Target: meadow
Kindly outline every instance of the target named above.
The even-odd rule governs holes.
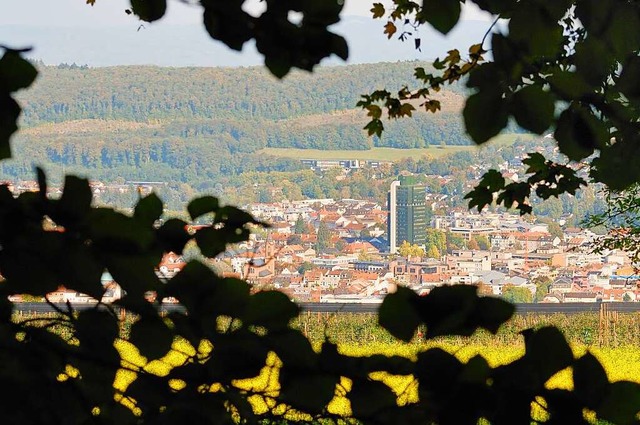
[[[483,148],[475,145],[463,146],[445,145],[447,146],[431,146],[427,148],[415,149],[406,149],[382,147],[377,147],[367,150],[330,150],[308,149],[282,148],[263,148],[256,153],[280,157],[302,159],[328,160],[349,159],[396,162],[405,158],[420,158],[424,156],[428,156],[436,159],[459,152],[464,151],[474,152]],[[512,143],[517,139],[533,139],[531,135],[517,134],[504,134],[495,137],[491,141],[491,145],[496,145],[503,144],[507,145]]]
[[[417,334],[415,339],[408,343],[399,343],[378,326],[375,314],[351,314],[303,313],[292,323],[292,327],[300,329],[318,350],[323,341],[328,340],[337,344],[340,353],[350,356],[369,356],[375,354],[396,355],[414,359],[419,352],[436,347],[442,348],[464,362],[479,354],[493,367],[509,363],[523,355],[524,347],[521,331],[527,328],[551,325],[559,327],[571,345],[575,357],[580,357],[588,351],[594,355],[604,367],[610,381],[628,380],[640,383],[640,317],[636,314],[626,314],[615,317],[616,323],[602,326],[601,319],[597,314],[585,313],[570,315],[517,315],[495,335],[480,332],[470,337],[450,337],[427,341]],[[118,347],[126,367],[164,376],[175,366],[182,364],[189,356],[206,355],[214,348],[207,343],[195,348],[183,341],[175,343],[172,351],[162,359],[148,362],[130,345],[123,341]],[[258,377],[234,381],[233,385],[241,389],[265,394],[278,394],[277,371],[280,363],[275,355],[270,355],[266,366]],[[372,379],[381,380],[394,390],[399,404],[416,402],[418,398],[416,381],[410,376],[397,376],[378,372],[370,374]],[[350,388],[350,381],[343,378],[329,407],[329,412],[336,415],[349,415],[350,403],[344,395]],[[573,385],[571,370],[565,369],[552,377],[546,384],[548,388],[570,389]],[[264,412],[277,406],[273,399],[256,394],[249,398],[256,412]],[[122,391],[135,377],[135,373],[123,369],[114,385]],[[533,417],[544,417],[544,409],[532,402]]]

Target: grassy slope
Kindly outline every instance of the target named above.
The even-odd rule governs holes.
[[[476,146],[448,146],[444,147],[433,147],[421,149],[374,148],[370,150],[328,150],[306,149],[274,148],[266,148],[257,152],[280,157],[307,159],[323,159],[327,160],[336,159],[382,160],[383,161],[397,161],[407,157],[418,158],[426,155],[435,158],[462,151],[474,151],[480,148]],[[519,134],[504,134],[497,137],[487,143],[496,144],[509,144],[514,142],[516,138],[529,138],[534,136]]]

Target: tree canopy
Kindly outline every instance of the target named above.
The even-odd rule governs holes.
[[[0,330],[3,336],[0,375],[7,389],[0,401],[5,422],[44,424],[74,423],[139,424],[316,422],[323,419],[332,422],[477,424],[481,419],[493,424],[532,423],[588,423],[585,410],[595,418],[618,424],[636,423],[640,404],[640,385],[629,381],[610,382],[597,358],[591,353],[575,356],[559,328],[545,327],[523,331],[524,355],[510,363],[493,367],[480,355],[465,363],[440,348],[423,349],[414,359],[378,354],[356,358],[341,353],[335,343],[327,340],[318,351],[290,322],[301,309],[280,291],[252,292],[248,282],[218,275],[198,260],[192,260],[172,279],[162,279],[153,271],[166,250],[180,254],[192,240],[205,257],[214,258],[231,245],[248,239],[251,227],[267,225],[209,195],[191,200],[186,207],[190,219],[209,223],[190,233],[185,219],[163,219],[163,203],[155,193],[139,199],[131,215],[94,205],[88,180],[68,175],[60,198],[48,197],[46,175],[37,171],[39,190],[14,197],[6,185],[0,185],[0,271],[5,279],[0,286]],[[526,129],[542,133],[552,126],[560,148],[573,160],[584,159],[597,150],[601,156],[591,159],[591,177],[621,189],[637,179],[636,170],[629,166],[609,176],[616,159],[634,159],[634,79],[630,76],[637,62],[637,5],[625,1],[477,0],[480,8],[510,19],[508,34],[492,36],[493,62],[483,63],[483,44],[470,48],[470,61],[464,62],[454,51],[436,65],[449,74],[437,77],[417,74],[432,90],[444,83],[468,75],[468,84],[479,91],[468,98],[465,119],[469,133],[480,144],[501,130],[510,116]],[[310,70],[326,55],[348,56],[346,42],[327,28],[337,21],[343,2],[320,0],[266,2],[266,11],[257,17],[244,12],[241,1],[201,0],[204,24],[211,37],[237,50],[253,38],[270,72],[283,78],[292,67]],[[498,298],[478,296],[475,285],[439,286],[423,297],[402,286],[383,300],[378,312],[378,323],[401,342],[411,341],[421,325],[428,340],[447,335],[468,336],[481,329],[494,334],[514,313],[514,305]],[[534,155],[527,160],[534,176],[523,186],[505,186],[494,172],[471,197],[473,207],[488,204],[485,194],[499,191],[498,199],[524,211],[530,185],[542,197],[576,189],[582,183],[570,167],[551,164]],[[0,157],[10,157],[10,137],[16,131],[20,109],[14,94],[32,83],[38,72],[18,51],[5,48],[0,64]],[[428,24],[445,33],[459,20],[460,1],[417,2],[396,0],[385,30],[391,36],[397,32],[396,20],[412,25]],[[13,294],[44,296],[64,284],[96,299],[94,307],[78,311],[71,305],[48,304],[57,313],[37,320],[13,319]],[[413,377],[419,399],[402,401],[374,372]],[[132,0],[130,12],[148,22],[163,18],[167,0]],[[100,302],[105,290],[100,279],[106,269],[126,293],[111,305]],[[545,384],[556,373],[571,368],[573,389],[547,388]],[[378,94],[396,116],[409,115],[412,109]],[[336,414],[329,405],[337,395],[348,399],[349,412]],[[165,297],[178,299],[183,310],[167,312],[162,308]],[[121,311],[134,316],[129,329],[122,329]],[[545,409],[543,418],[532,418],[533,402]],[[115,387],[113,382],[123,373],[130,378],[128,385]],[[374,16],[386,16],[383,5],[373,5]],[[246,379],[264,377],[267,383],[248,385]],[[300,22],[289,21],[290,11],[302,14]],[[381,111],[364,104],[376,120]],[[167,354],[181,359],[167,364]],[[139,354],[140,362],[127,360]]]
[[[374,3],[372,17],[386,20],[384,30],[388,37],[412,38],[416,28],[428,24],[445,35],[460,21],[461,3],[472,3],[506,24],[502,30],[500,25],[491,26],[484,39],[469,47],[466,53],[454,49],[434,62],[435,74],[416,67],[417,89],[406,87],[396,93],[382,90],[363,96],[360,105],[368,111],[371,121],[365,127],[370,134],[383,134],[382,112],[385,108],[390,118],[411,116],[414,109],[411,100],[422,99],[421,107],[436,113],[441,104],[432,95],[444,86],[463,79],[471,91],[463,112],[466,130],[476,144],[486,143],[512,121],[531,133],[551,135],[567,159],[565,163],[552,162],[538,153],[532,153],[523,162],[527,167],[528,178],[524,181],[507,183],[502,175],[494,170],[487,172],[478,186],[467,195],[470,207],[480,209],[493,202],[496,193],[496,203],[516,208],[523,214],[531,211],[528,200],[534,193],[545,199],[563,193],[574,193],[589,182],[602,182],[615,191],[626,188],[640,179],[640,167],[628,165],[637,162],[640,150],[637,71],[639,66],[640,34],[637,30],[640,19],[640,8],[637,3],[623,0],[540,0],[518,1],[514,0],[436,1],[420,3],[408,0],[393,0],[390,9],[380,3]],[[421,39],[413,38],[418,48]]]

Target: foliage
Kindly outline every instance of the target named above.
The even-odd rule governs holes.
[[[517,287],[513,285],[505,285],[502,292],[502,298],[510,302],[515,303],[529,303],[533,302],[533,295],[529,289],[524,287]]]
[[[524,162],[528,167],[526,181],[508,183],[495,169],[486,173],[482,182],[468,194],[469,206],[481,209],[494,201],[493,194],[497,194],[496,203],[517,208],[522,214],[532,212],[528,200],[535,194],[546,199],[562,193],[573,193],[586,184],[586,175],[581,175],[577,169],[586,166],[590,180],[604,183],[613,190],[621,190],[640,180],[640,168],[625,165],[636,162],[639,152],[637,71],[639,64],[640,35],[635,29],[640,22],[640,11],[637,3],[620,0],[593,1],[589,0],[534,0],[523,2],[508,0],[468,0],[497,19],[484,38],[463,53],[456,49],[434,62],[434,74],[420,67],[414,69],[419,88],[411,90],[406,86],[394,94],[386,90],[378,90],[362,98],[359,105],[367,111],[372,120],[364,128],[380,137],[384,127],[381,119],[383,107],[392,119],[411,115],[415,108],[409,100],[422,99],[421,108],[435,113],[441,105],[432,95],[446,85],[463,80],[472,93],[467,99],[463,113],[466,129],[476,144],[483,144],[502,131],[512,119],[522,128],[536,134],[552,134],[559,149],[568,159],[567,164],[555,163],[534,152]],[[420,26],[429,25],[446,35],[460,19],[460,1],[420,2],[393,0],[389,9],[377,2],[372,9],[372,17],[386,20],[385,31],[389,38],[396,36],[403,40],[412,37]],[[416,48],[420,47],[420,38],[415,35]]]
[[[450,231],[445,232],[446,238],[446,252],[450,253],[455,250],[466,249],[467,242],[463,236],[455,234]]]
[[[634,184],[628,190],[622,191],[606,190],[607,209],[603,213],[591,215],[584,220],[582,224],[588,228],[604,227],[606,234],[594,240],[591,244],[592,251],[598,253],[607,252],[611,250],[621,250],[631,257],[633,263],[637,266],[640,262],[640,185]]]
[[[299,214],[295,222],[294,227],[294,233],[298,235],[301,234],[305,233],[306,229],[306,224],[302,215],[303,214]]]
[[[0,328],[4,334],[0,375],[8,390],[0,400],[5,422],[44,424],[71,423],[133,424],[156,423],[248,423],[288,421],[358,421],[366,423],[476,423],[483,419],[495,424],[531,423],[533,402],[546,409],[545,422],[586,424],[585,408],[601,419],[623,424],[636,422],[640,385],[629,381],[610,382],[599,360],[589,352],[576,357],[559,329],[547,326],[523,331],[525,354],[509,363],[493,367],[481,354],[464,362],[442,349],[426,347],[413,358],[376,354],[360,357],[340,353],[336,344],[326,340],[317,352],[301,332],[290,325],[301,309],[284,294],[276,291],[254,292],[245,281],[221,277],[195,259],[171,279],[163,283],[154,270],[165,251],[180,253],[192,239],[205,257],[214,258],[231,245],[248,239],[251,225],[265,225],[237,208],[223,205],[210,195],[191,200],[186,207],[190,220],[209,224],[189,234],[185,219],[163,219],[163,203],[155,193],[138,200],[131,214],[93,205],[88,179],[67,175],[62,194],[57,198],[48,196],[46,173],[37,170],[39,191],[13,196],[6,185],[0,186],[0,269],[5,280],[0,287]],[[242,10],[243,2],[201,1],[204,26],[212,37],[237,50],[253,38],[271,73],[281,78],[293,67],[310,70],[327,55],[347,56],[345,40],[327,30],[337,19],[343,3],[322,0],[266,2],[267,10],[256,18]],[[378,323],[399,341],[410,342],[420,327],[426,340],[449,336],[469,337],[477,332],[497,333],[515,312],[512,304],[496,298],[478,296],[476,287],[460,285],[437,287],[424,297],[402,286],[385,298],[378,311]],[[15,132],[19,111],[13,93],[30,84],[36,74],[16,51],[6,49],[0,64],[0,101],[10,107],[0,109],[2,153],[7,158],[9,137]],[[59,314],[39,320],[12,320],[11,295],[45,296],[63,284],[96,299],[95,307],[76,311],[71,304],[56,306]],[[480,100],[496,107],[497,117],[483,113],[492,132],[501,127],[507,102],[543,104],[531,114],[514,113],[519,124],[538,131],[551,122],[546,113],[549,95],[534,89],[515,92],[515,99],[503,100],[493,91],[474,98],[467,121],[477,119]],[[533,2],[518,2],[527,16],[513,14],[510,38],[524,35],[516,23],[526,27],[525,47],[544,54],[553,27],[538,34],[543,17],[556,17],[563,7],[533,8]],[[425,1],[425,9],[410,1],[396,0],[396,15],[423,10],[415,18],[446,32],[458,19],[460,2],[447,0],[441,8]],[[413,376],[419,398],[406,401],[379,378],[379,374]],[[159,20],[166,12],[166,0],[132,0],[130,12],[147,21]],[[122,287],[126,295],[112,304],[102,304],[101,275],[106,269]],[[572,389],[547,388],[546,381],[569,367],[575,384]],[[184,311],[165,314],[161,305],[166,296],[178,299]],[[348,398],[350,411],[337,414],[330,406],[336,395]],[[584,110],[574,106],[569,121],[593,125]],[[125,335],[120,327],[122,310],[137,317]],[[149,363],[130,363],[123,347],[142,355]],[[274,385],[252,386],[250,380],[265,374]],[[602,19],[582,20],[590,31],[603,24]],[[166,355],[178,351],[181,362],[163,363]],[[300,23],[289,22],[290,11],[303,14]],[[130,378],[128,386],[114,386],[123,373]],[[477,128],[468,129],[473,137],[488,136]],[[609,41],[606,24],[598,39]],[[482,47],[471,52],[479,63]],[[396,30],[392,22],[386,29],[390,36]],[[535,44],[526,43],[533,29]],[[444,63],[458,63],[452,55]],[[385,13],[378,4],[373,13]],[[513,87],[491,84],[501,90]],[[412,109],[400,106],[403,115]],[[493,189],[497,179],[486,182]],[[155,302],[147,299],[155,291]]]
[[[315,249],[317,253],[322,253],[326,251],[331,245],[331,233],[325,221],[320,221],[317,231],[317,236],[315,245]]]
[[[428,253],[434,247],[438,252],[442,253],[446,251],[447,247],[447,237],[446,233],[440,230],[432,228],[428,228],[426,231],[426,243],[425,243]]]
[[[398,248],[398,254],[403,257],[423,257],[425,254],[423,248],[416,244],[412,244],[407,241],[403,241]]]

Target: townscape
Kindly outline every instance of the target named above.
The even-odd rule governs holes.
[[[560,232],[541,222],[509,212],[475,212],[462,208],[452,209],[443,215],[431,214],[419,244],[399,240],[392,254],[389,245],[389,206],[365,200],[329,198],[247,204],[243,208],[259,220],[268,224],[266,228],[255,227],[249,240],[234,246],[219,257],[203,260],[224,276],[245,279],[255,290],[278,289],[298,302],[375,303],[402,284],[423,295],[438,286],[453,284],[477,285],[482,294],[505,297],[513,302],[634,302],[640,299],[639,278],[628,254],[617,249],[596,254],[591,247],[599,235],[588,229],[558,226]],[[169,251],[158,266],[157,274],[168,280],[181,270],[194,254],[189,251],[180,256]],[[51,302],[96,302],[81,294],[62,288],[48,297]],[[108,302],[120,297],[119,289],[107,273],[102,277],[105,290],[103,301]],[[163,302],[177,302],[171,298]]]

